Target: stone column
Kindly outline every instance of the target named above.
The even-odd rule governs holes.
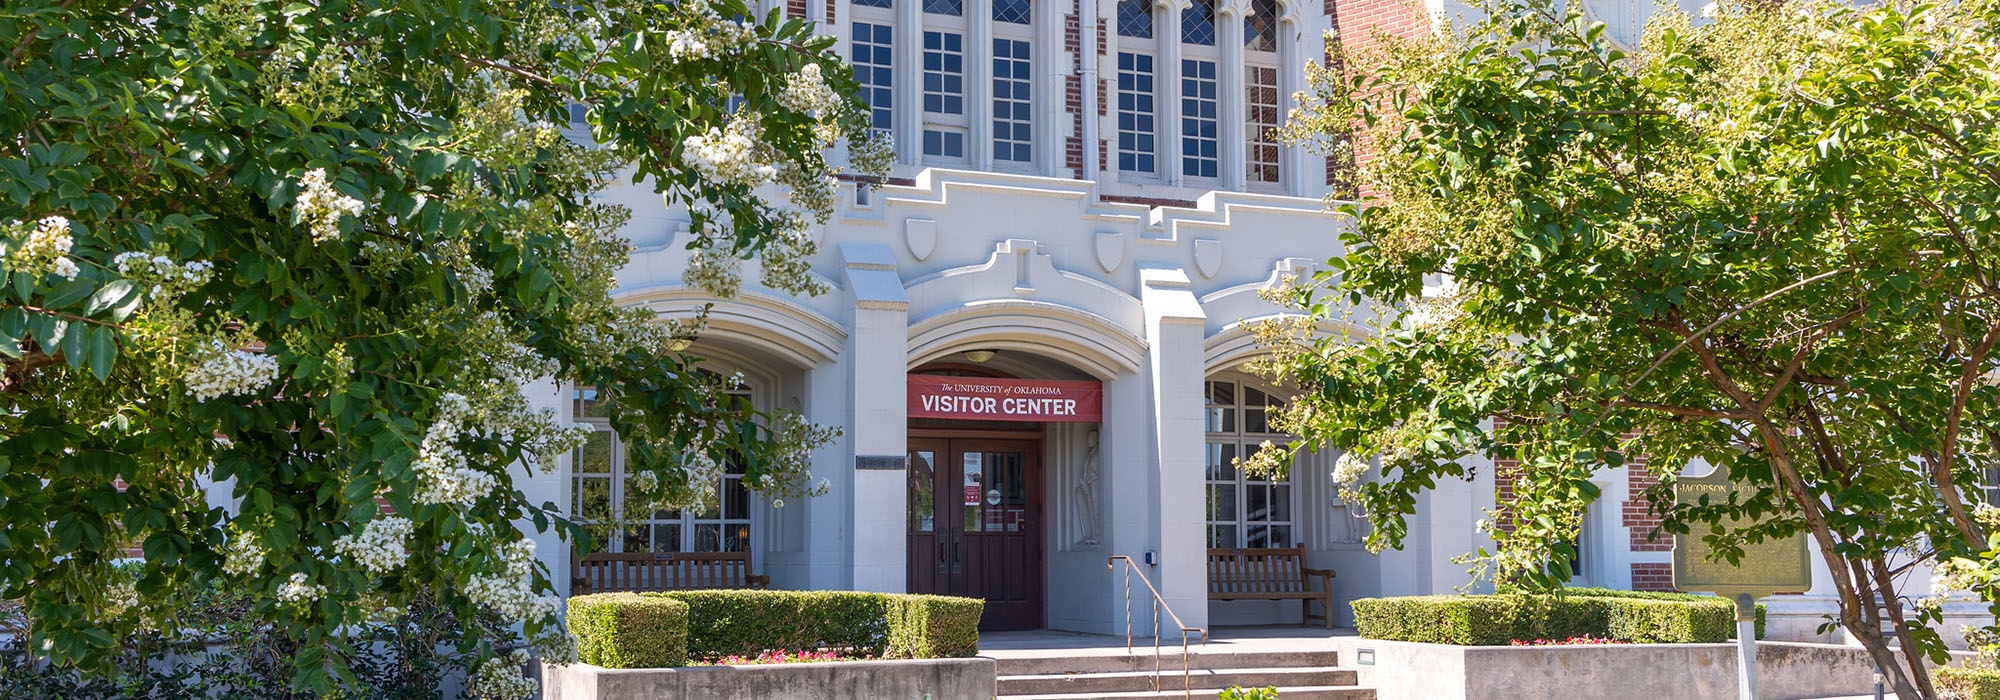
[[[1245,187],[1246,136],[1245,129],[1247,118],[1245,91],[1247,83],[1244,63],[1243,16],[1247,3],[1240,0],[1225,0],[1218,4],[1216,12],[1218,34],[1217,39],[1221,57],[1218,73],[1219,171],[1221,189],[1228,191],[1243,191]]]
[[[1154,3],[1157,10],[1154,36],[1157,46],[1158,63],[1155,67],[1155,93],[1160,101],[1155,105],[1158,116],[1156,147],[1158,174],[1162,182],[1177,186],[1182,180],[1181,147],[1181,21],[1181,0],[1161,0]]]
[[[1189,277],[1180,269],[1141,268],[1141,299],[1145,311],[1152,396],[1155,473],[1154,478],[1159,564],[1149,572],[1168,604],[1186,625],[1206,628],[1208,616],[1204,497],[1205,441],[1203,382],[1205,373],[1204,342],[1206,316],[1190,288]],[[1178,634],[1169,627],[1162,634]]]
[[[840,244],[854,320],[848,340],[846,361],[851,371],[852,408],[849,436],[853,459],[850,525],[852,589],[901,593],[907,588],[906,475],[907,421],[905,390],[908,346],[907,325],[908,300],[891,251],[885,245],[852,242]]]
[[[922,154],[921,136],[923,120],[922,101],[922,45],[923,19],[920,0],[906,0],[895,4],[897,22],[893,30],[894,45],[892,49],[892,130],[898,156],[896,163],[911,165],[921,162]]]
[[[964,109],[967,121],[967,157],[974,170],[991,171],[993,161],[992,124],[992,107],[993,95],[992,76],[993,44],[991,0],[965,0],[963,8],[967,21],[967,30],[964,49]]]

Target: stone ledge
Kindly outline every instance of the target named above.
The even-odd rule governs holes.
[[[1335,640],[1342,660],[1358,669],[1360,685],[1376,689],[1380,700],[1545,700],[1549,698],[1650,698],[1682,700],[1732,700],[1736,699],[1736,644],[1647,644],[1520,647],[1504,646],[1473,647],[1349,638]],[[1872,691],[1873,665],[1861,648],[1818,644],[1759,642],[1758,647],[1759,698],[1778,700],[1864,694]]]
[[[542,668],[543,700],[914,700],[984,700],[996,696],[996,664],[989,658],[859,661],[654,669],[609,669],[581,663],[563,667]]]

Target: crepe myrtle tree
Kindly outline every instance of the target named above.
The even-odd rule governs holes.
[[[522,384],[547,379],[597,386],[628,449],[633,501],[674,509],[710,499],[724,459],[742,464],[746,485],[774,500],[825,490],[808,472],[807,452],[832,436],[791,413],[753,414],[673,347],[700,330],[700,314],[664,321],[610,298],[630,246],[616,234],[629,212],[593,199],[613,181],[631,176],[692,213],[688,282],[725,298],[739,290],[744,260],[757,259],[766,286],[801,295],[822,291],[806,262],[816,249],[806,227],[830,215],[835,181],[823,152],[841,138],[863,174],[885,168],[890,145],[869,132],[850,72],[808,24],[773,13],[759,20],[741,0],[613,0],[602,3],[347,0],[168,3],[22,0],[0,13],[0,396],[0,599],[16,601],[29,621],[26,649],[48,662],[104,670],[121,636],[175,625],[170,592],[215,584],[255,596],[254,615],[299,643],[294,689],[324,694],[352,679],[345,662],[352,626],[430,594],[462,621],[498,614],[523,639],[465,637],[460,649],[483,661],[472,690],[496,699],[532,693],[508,645],[522,643],[555,664],[575,658],[546,570],[517,523],[590,543],[555,503],[531,503],[516,483],[580,443],[586,431],[527,405]],[[143,553],[137,584],[112,574],[129,547]],[[205,489],[238,504],[227,509],[206,506]]]
[[[1813,1],[1710,6],[1698,18],[1667,11],[1651,20],[1638,46],[1617,45],[1597,22],[1536,0],[1488,4],[1483,19],[1357,57],[1334,53],[1330,68],[1314,67],[1291,136],[1320,143],[1357,144],[1365,200],[1344,209],[1357,223],[1326,270],[1272,294],[1302,313],[1261,328],[1276,354],[1265,368],[1300,388],[1281,425],[1304,447],[1342,450],[1334,477],[1371,518],[1370,547],[1399,547],[1420,494],[1446,479],[1472,478],[1472,455],[1511,460],[1514,495],[1484,522],[1496,548],[1468,554],[1476,572],[1510,584],[1553,588],[1568,579],[1582,513],[1600,494],[1590,477],[1642,455],[1662,483],[1646,494],[1668,531],[1700,535],[1737,563],[1745,544],[1802,533],[1831,572],[1840,626],[1864,645],[1904,697],[1935,697],[1922,660],[1945,661],[1932,582],[1911,575],[1933,564],[1944,588],[1996,600],[2000,519],[1980,488],[2000,449],[2000,139],[2000,3],[1832,5]],[[1749,496],[1676,507],[1671,492],[1679,469],[1699,462],[1725,467]],[[1257,468],[1283,468],[1293,450],[1267,450]],[[1318,332],[1344,317],[1362,332]]]

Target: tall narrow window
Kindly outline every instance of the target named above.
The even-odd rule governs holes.
[[[923,133],[923,153],[927,156],[962,160],[965,156],[964,59],[963,32],[925,30],[923,34],[923,108],[925,115],[925,127]]]
[[[1288,479],[1259,478],[1242,472],[1235,464],[1238,457],[1249,459],[1266,439],[1279,445],[1291,440],[1288,436],[1271,432],[1270,411],[1284,403],[1267,392],[1246,383],[1231,381],[1210,381],[1206,382],[1207,446],[1206,462],[1208,546],[1212,548],[1240,548],[1289,547],[1295,544],[1292,509],[1292,487]]]
[[[1247,179],[1252,182],[1279,183],[1279,149],[1276,133],[1278,126],[1277,70],[1273,67],[1251,65],[1246,67],[1246,97]]]
[[[745,470],[739,459],[729,461],[715,485],[715,505],[701,512],[652,510],[626,485],[629,478],[624,447],[612,430],[597,390],[586,387],[572,391],[576,421],[597,429],[572,456],[573,499],[571,514],[591,531],[601,552],[722,552],[745,551],[750,547],[750,494],[741,480]],[[729,391],[732,400],[749,402],[750,388],[738,385]]]
[[[1154,56],[1147,54],[1121,51],[1118,56],[1118,142],[1119,169],[1126,172],[1145,173],[1155,172],[1156,136],[1154,92]]]
[[[1276,132],[1280,125],[1281,112],[1278,79],[1278,24],[1276,0],[1252,0],[1250,13],[1245,21],[1244,82],[1245,100],[1246,180],[1253,183],[1277,183],[1281,182],[1280,153]]]
[[[1182,173],[1187,176],[1215,178],[1219,162],[1218,145],[1218,114],[1216,63],[1210,60],[1183,59],[1181,81],[1182,89]]]
[[[995,161],[1025,163],[1032,161],[1032,129],[1030,63],[1030,43],[1024,40],[996,37],[993,41],[992,75],[993,115],[992,119],[993,155]]]
[[[887,131],[892,125],[892,29],[889,25],[854,21],[852,25],[852,63],[861,94],[870,107],[871,127]]]

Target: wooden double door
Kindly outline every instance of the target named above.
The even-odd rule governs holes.
[[[1044,626],[1044,560],[1041,455],[1041,443],[1037,440],[929,438],[910,439],[909,469],[908,584],[910,592],[984,598],[985,608],[980,627],[987,630],[1035,629]]]

